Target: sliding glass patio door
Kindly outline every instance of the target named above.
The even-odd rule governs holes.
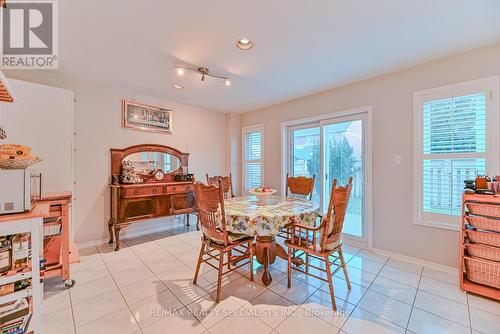
[[[366,193],[365,189],[366,175],[366,150],[365,131],[367,119],[365,113],[351,116],[324,120],[318,122],[305,124],[288,128],[289,151],[288,158],[288,170],[290,175],[311,177],[315,175],[316,179],[313,199],[320,205],[321,211],[325,212],[328,206],[333,179],[337,179],[337,185],[344,186],[348,181],[349,177],[353,176],[353,187],[343,229],[344,235],[361,242],[367,242],[367,232],[365,215],[366,205]]]

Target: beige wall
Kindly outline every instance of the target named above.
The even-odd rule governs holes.
[[[261,123],[265,124],[265,184],[280,189],[280,156],[280,122],[304,118],[310,116],[330,113],[368,105],[373,106],[373,212],[374,230],[373,235],[374,247],[405,255],[456,267],[458,263],[458,232],[414,225],[412,221],[413,193],[413,92],[444,85],[500,74],[500,43],[495,45],[372,79],[348,85],[274,106],[243,114],[241,118],[241,127]],[[394,164],[394,155],[402,155],[402,165]]]
[[[190,172],[195,173],[197,179],[204,180],[206,172],[213,174],[225,173],[225,144],[226,140],[225,127],[225,114],[221,113],[144,96],[136,96],[134,92],[95,85],[70,78],[59,76],[57,72],[9,71],[7,76],[69,89],[74,92],[76,101],[74,106],[75,148],[75,220],[73,224],[75,241],[79,243],[87,243],[107,238],[107,222],[109,218],[110,197],[108,187],[110,176],[110,148],[121,148],[135,144],[152,143],[167,145],[189,153]],[[124,97],[142,102],[166,107],[173,110],[173,136],[123,129],[121,127],[121,101]],[[145,222],[126,229],[125,234],[157,227],[161,225],[151,222]]]

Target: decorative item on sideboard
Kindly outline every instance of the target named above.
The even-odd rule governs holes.
[[[187,174],[176,174],[175,177],[175,181],[186,181],[193,182],[194,180],[194,174],[189,174],[189,173]]]

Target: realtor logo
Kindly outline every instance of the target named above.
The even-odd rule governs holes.
[[[2,57],[0,67],[4,69],[58,69],[58,59],[57,54],[58,48],[57,1],[36,1],[12,0],[7,2],[6,8],[1,8],[1,38],[2,36],[1,51]]]

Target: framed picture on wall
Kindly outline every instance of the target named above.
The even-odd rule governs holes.
[[[137,130],[162,133],[165,134],[172,134],[172,110],[167,109],[155,106],[148,105],[124,99],[122,102],[122,127]]]

